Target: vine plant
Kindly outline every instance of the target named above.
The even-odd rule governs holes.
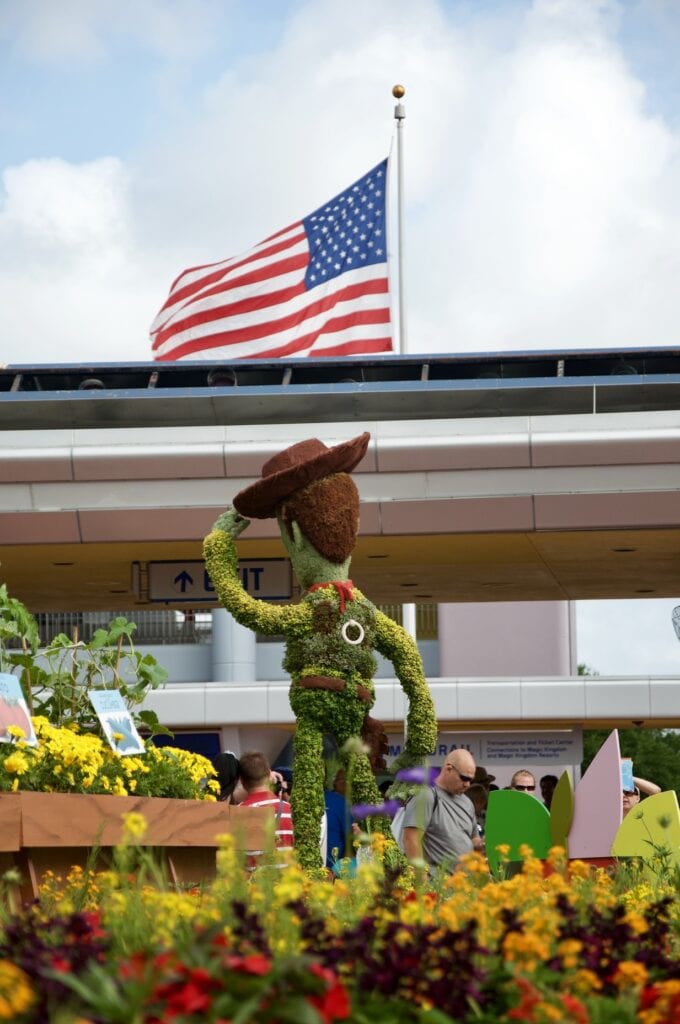
[[[42,650],[37,621],[22,603],[9,595],[5,584],[0,584],[0,671],[17,675],[31,715],[44,716],[56,727],[77,727],[84,731],[100,733],[99,723],[88,696],[92,689],[118,688],[136,724],[152,735],[173,735],[159,721],[156,713],[150,710],[137,711],[148,690],[157,688],[166,681],[168,673],[151,654],[142,655],[134,648],[133,635],[137,627],[122,616],[115,617],[106,628],[97,629],[89,644],[60,632]]]

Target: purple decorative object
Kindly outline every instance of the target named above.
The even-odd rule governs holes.
[[[380,805],[360,804],[354,805],[351,809],[352,816],[358,820],[362,820],[368,817],[377,816],[384,816],[393,817],[401,805],[399,801],[395,800],[389,800]]]
[[[395,777],[396,781],[417,783],[431,786],[439,774],[440,769],[436,767],[415,766],[415,767],[404,769],[397,772]]]

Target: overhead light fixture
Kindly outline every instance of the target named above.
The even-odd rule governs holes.
[[[206,379],[209,387],[232,387],[237,386],[237,376],[234,370],[221,367],[210,370]]]

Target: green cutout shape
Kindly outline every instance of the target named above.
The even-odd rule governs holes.
[[[485,837],[487,857],[492,872],[496,872],[501,865],[501,859],[496,849],[497,845],[508,845],[510,849],[506,859],[512,861],[520,861],[519,847],[526,843],[532,850],[534,855],[539,858],[545,858],[552,844],[549,812],[543,804],[528,794],[511,790],[500,790],[490,792],[485,824]]]
[[[569,771],[564,771],[560,777],[553,793],[550,811],[550,828],[552,845],[563,847],[568,852],[568,836],[573,817],[574,805],[574,791],[571,777]]]
[[[612,854],[617,857],[640,857],[650,862],[655,856],[655,847],[668,849],[670,856],[670,865],[680,867],[680,811],[676,794],[673,790],[648,797],[635,806],[625,817],[615,836],[612,846]]]

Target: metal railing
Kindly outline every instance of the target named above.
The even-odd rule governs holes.
[[[132,611],[56,612],[39,613],[35,616],[43,646],[61,633],[89,644],[98,629],[107,628],[114,618],[122,616],[137,626],[133,638],[135,645],[208,644],[212,642],[212,620],[210,611],[183,611],[160,609],[137,609]],[[424,640],[438,638],[438,608],[436,604],[418,604],[416,608],[416,625],[418,638]],[[379,606],[381,611],[402,624],[402,606],[397,604]]]
[[[60,633],[88,644],[98,629],[107,628],[114,618],[123,617],[137,626],[132,639],[135,645],[203,644],[212,642],[212,620],[209,612],[185,612],[161,609],[142,610],[137,609],[130,611],[58,612],[39,613],[35,616],[43,646]]]

